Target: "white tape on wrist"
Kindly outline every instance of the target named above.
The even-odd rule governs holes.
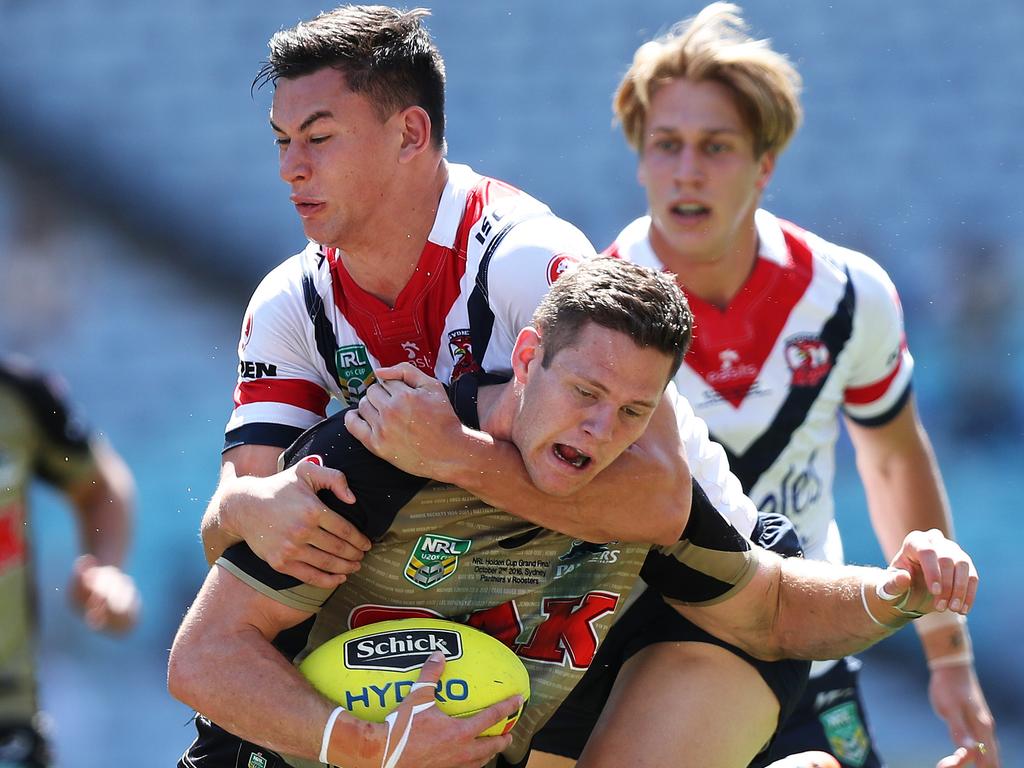
[[[861,581],[861,596],[863,608],[868,616],[875,624],[889,629],[893,628],[879,620],[872,612],[869,606],[866,595],[867,583],[866,581]],[[876,587],[876,593],[878,591]]]
[[[340,714],[345,709],[338,705],[330,714],[324,728],[319,756],[319,761],[323,764],[329,764],[328,757],[328,750],[332,731],[336,721]]]
[[[927,662],[929,670],[933,671],[937,669],[959,666],[967,666],[973,664],[974,660],[974,656],[972,650],[968,650],[931,659]]]
[[[408,711],[408,718],[404,720],[400,726],[395,726],[399,719],[404,714],[400,709],[392,712],[384,719],[389,728],[382,760],[382,768],[395,768],[406,746],[415,716],[436,704],[433,696],[430,701],[426,703],[414,705]],[[409,693],[410,694],[422,688],[436,689],[436,683],[426,682],[416,682],[411,687]]]

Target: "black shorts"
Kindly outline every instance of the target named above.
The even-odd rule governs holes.
[[[31,723],[0,723],[0,766],[14,768],[46,768],[51,765],[52,758],[46,737],[41,728]]]
[[[202,716],[195,716],[197,736],[177,764],[177,768],[289,768],[287,764],[280,755],[263,747],[241,739],[226,731]]]
[[[804,695],[791,715],[777,735],[765,757],[766,764],[790,754],[815,749],[834,755],[842,765],[852,768],[883,768],[883,763],[876,751],[860,692],[859,679],[860,661],[851,656],[839,661],[823,674],[809,679]]]
[[[599,649],[590,667],[570,695],[533,740],[533,749],[575,759],[579,757],[600,715],[622,666],[637,652],[657,642],[703,642],[725,648],[746,661],[755,668],[776,696],[780,706],[780,724],[796,708],[806,685],[810,662],[787,660],[772,662],[761,661],[708,633],[683,617],[663,600],[655,590],[647,589],[614,625]],[[802,552],[793,525],[783,516],[762,514],[751,536],[752,540],[764,547],[784,556],[800,556]]]

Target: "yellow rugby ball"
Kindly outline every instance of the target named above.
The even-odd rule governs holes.
[[[444,652],[446,663],[435,692],[435,700],[441,712],[454,717],[468,716],[516,694],[523,696],[524,705],[530,694],[529,676],[525,666],[512,650],[495,638],[469,626],[438,619],[412,618],[374,623],[338,635],[317,648],[300,663],[299,670],[318,691],[361,719],[380,723],[408,694],[428,656],[437,649]],[[484,731],[480,735],[500,735],[512,729],[522,712],[521,708],[511,716]]]

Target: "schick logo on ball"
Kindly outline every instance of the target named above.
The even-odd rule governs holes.
[[[412,629],[411,630],[382,632],[347,641],[343,646],[344,661],[346,668],[403,672],[421,667],[433,651],[441,650],[448,662],[462,657],[461,635],[455,630]]]

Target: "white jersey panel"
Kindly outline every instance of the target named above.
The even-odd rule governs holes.
[[[785,514],[794,522],[807,556],[841,562],[842,548],[834,518],[833,488],[839,412],[868,424],[884,423],[902,407],[910,382],[913,362],[905,343],[898,297],[885,271],[866,256],[844,249],[780,220],[763,210],[755,215],[759,238],[759,285],[778,288],[768,299],[724,320],[701,315],[703,303],[691,297],[696,317],[694,347],[674,380],[679,390],[709,427],[712,439],[723,444],[731,467],[758,509]],[[612,249],[625,259],[663,269],[648,241],[650,218],[644,216],[625,227]],[[708,337],[731,327],[757,330],[757,340],[749,349],[709,346]],[[738,392],[728,386],[733,379],[750,382]],[[695,362],[694,352],[704,352],[703,361]]]

